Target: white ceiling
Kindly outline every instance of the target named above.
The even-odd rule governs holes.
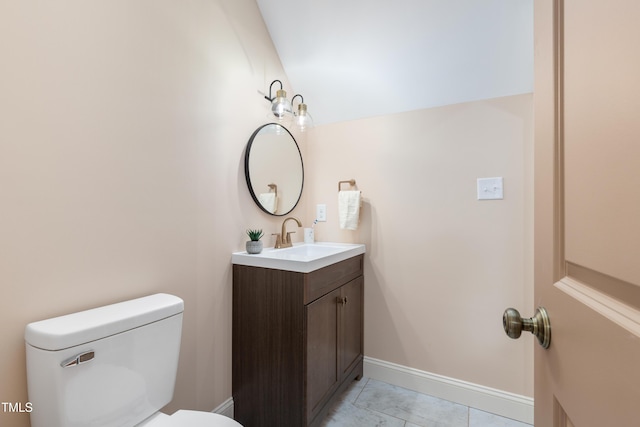
[[[256,0],[260,9],[294,92],[302,94],[316,125],[476,100],[533,92],[533,0]]]

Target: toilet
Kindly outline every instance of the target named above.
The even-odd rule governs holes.
[[[32,427],[207,427],[243,427],[226,416],[207,412],[180,410],[169,416],[159,411],[172,400],[178,364],[184,306],[183,299],[167,294],[156,294],[141,298],[32,323],[26,326],[25,333],[27,364],[28,396],[33,408],[30,414]]]

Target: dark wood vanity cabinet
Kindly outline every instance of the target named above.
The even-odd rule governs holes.
[[[362,377],[363,361],[363,255],[359,255],[309,273],[303,273],[237,265],[233,265],[233,307],[232,382],[235,419],[245,427],[290,427],[319,425],[335,400],[351,381]]]

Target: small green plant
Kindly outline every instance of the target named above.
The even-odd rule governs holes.
[[[250,229],[246,231],[251,241],[259,241],[259,239],[263,236],[263,232],[261,229],[257,230],[254,230]]]

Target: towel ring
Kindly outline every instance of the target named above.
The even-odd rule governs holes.
[[[341,191],[341,184],[349,183],[352,187],[355,186],[356,182],[356,180],[355,179],[351,179],[349,180],[339,181],[338,186],[338,191]]]
[[[277,198],[277,185],[272,183],[273,184],[268,184],[268,187],[272,190],[274,190],[274,192]]]

